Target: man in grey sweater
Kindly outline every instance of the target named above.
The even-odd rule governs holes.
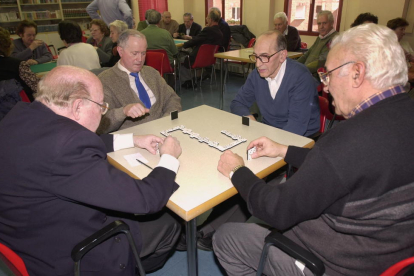
[[[182,111],[181,100],[175,92],[165,81],[156,70],[148,66],[144,66],[147,47],[147,42],[145,36],[138,31],[129,29],[121,34],[118,41],[118,51],[120,56],[120,60],[116,65],[102,73],[98,76],[102,83],[104,89],[105,101],[109,103],[109,111],[105,114],[97,131],[98,134],[106,133],[130,127],[157,119],[168,115],[174,110]]]

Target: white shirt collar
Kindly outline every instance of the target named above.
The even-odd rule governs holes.
[[[329,36],[330,35],[336,31],[334,27],[329,33],[324,36],[319,35],[319,38],[322,39]]]
[[[285,73],[286,69],[286,59],[282,64],[277,74],[273,79],[269,77],[267,78],[265,78],[268,83],[269,88],[272,99],[273,98],[274,100],[279,89]]]
[[[288,25],[283,33],[283,35],[286,35],[284,36],[288,35]]]

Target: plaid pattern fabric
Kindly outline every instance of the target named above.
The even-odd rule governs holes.
[[[366,99],[355,107],[350,113],[346,118],[350,118],[373,105],[389,97],[396,95],[405,91],[403,87],[399,85],[390,88],[386,90],[375,94]]]

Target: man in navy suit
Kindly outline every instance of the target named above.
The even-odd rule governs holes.
[[[40,82],[34,103],[18,103],[0,123],[0,211],[0,242],[14,250],[24,261],[30,275],[73,275],[73,264],[70,253],[75,244],[113,221],[121,219],[129,225],[138,247],[144,268],[148,271],[156,270],[164,264],[175,244],[181,231],[180,224],[163,209],[172,193],[178,188],[175,179],[179,164],[178,158],[181,153],[181,148],[177,139],[169,137],[164,140],[153,135],[135,136],[131,134],[120,134],[99,136],[95,133],[102,116],[109,108],[105,102],[101,83],[95,75],[84,69],[68,66],[58,66],[47,74]],[[82,261],[82,275],[135,275],[135,264],[126,238],[121,235],[109,239],[88,253]],[[113,167],[106,160],[106,152],[134,146],[144,148],[154,154],[158,143],[161,157],[159,164],[143,180],[136,180]]]
[[[198,24],[193,21],[193,15],[190,13],[186,13],[183,15],[183,19],[184,23],[179,25],[179,27],[178,32],[173,34],[174,39],[175,38],[179,38],[188,40],[192,39],[192,37],[196,36],[202,31],[202,27]]]

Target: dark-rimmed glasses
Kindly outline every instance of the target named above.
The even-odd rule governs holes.
[[[94,103],[100,106],[102,116],[103,114],[104,116],[109,109],[109,104],[106,102],[104,102],[101,104],[92,100],[88,98],[83,98]]]
[[[254,54],[249,55],[249,59],[253,62],[257,62],[255,61],[259,60],[263,63],[268,63],[271,57],[272,57],[281,51],[285,49],[280,49],[280,50],[273,54],[269,56],[264,55],[258,56]]]
[[[318,72],[321,82],[326,86],[328,86],[330,81],[330,74],[334,71],[348,64],[355,63],[357,63],[353,61],[349,61],[351,62],[347,62],[329,71],[325,73],[321,72]]]

